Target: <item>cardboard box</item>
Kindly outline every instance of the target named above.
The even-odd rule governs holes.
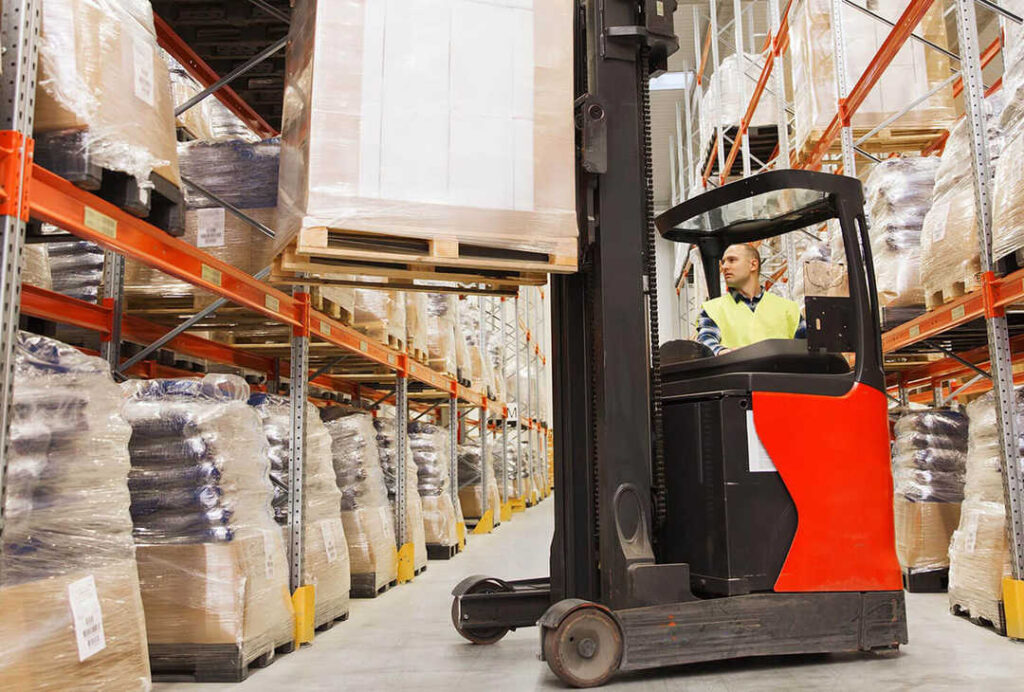
[[[135,560],[123,560],[101,567],[0,588],[0,690],[54,690],[83,689],[106,690],[150,690],[151,680],[145,626]],[[94,624],[86,621],[91,600],[99,605],[102,636],[98,637]],[[80,646],[79,634],[92,636]]]
[[[950,540],[960,520],[960,503],[932,502],[911,502],[901,495],[897,494],[894,499],[894,505],[897,555],[901,566],[912,571],[926,571],[942,569],[949,566],[949,552]]]
[[[397,578],[397,557],[394,530],[390,508],[386,503],[382,506],[370,507],[341,512],[345,535],[347,540],[352,574],[375,574],[375,590]]]
[[[239,646],[246,660],[292,639],[294,621],[288,582],[288,563],[279,531],[269,528],[229,542],[182,545],[137,545],[138,568],[149,643],[154,644],[234,644]]]
[[[464,486],[459,489],[459,498],[463,513],[466,518],[474,519],[481,518],[483,514],[483,499],[480,483]],[[496,482],[492,479],[488,486],[489,508],[492,512],[495,524],[500,522],[500,509],[501,503],[500,496]]]
[[[315,612],[314,621],[317,626],[336,619],[349,612],[351,580],[349,555],[341,516],[336,519],[323,519],[306,523],[304,533],[304,554],[303,567],[305,584],[315,586]],[[286,546],[290,538],[289,529],[285,526],[281,530]]]

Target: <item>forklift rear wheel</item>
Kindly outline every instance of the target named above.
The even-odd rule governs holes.
[[[489,645],[498,642],[509,632],[509,628],[500,626],[488,627],[463,627],[459,619],[459,609],[457,599],[453,599],[451,615],[453,625],[460,635],[474,644],[481,645]],[[500,580],[484,579],[473,584],[465,593],[470,594],[498,593],[510,590]]]
[[[573,611],[555,628],[545,628],[543,632],[543,654],[552,672],[568,685],[579,688],[600,686],[607,682],[620,666],[623,648],[622,636],[616,621],[607,613],[598,607],[584,607]]]

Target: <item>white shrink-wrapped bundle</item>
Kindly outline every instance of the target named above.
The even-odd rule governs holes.
[[[427,317],[426,322],[429,363],[432,368],[453,376],[458,375],[457,344],[457,328],[458,300],[456,296],[451,294],[432,294],[426,294],[427,308]]]
[[[376,234],[416,240],[446,239],[466,244],[575,256],[574,131],[572,113],[572,6],[566,3],[519,0],[473,3],[451,0],[406,4],[394,12],[382,2],[299,0],[293,3],[282,130],[281,200],[286,222],[276,246],[284,249],[301,229],[324,228],[356,234]],[[429,260],[444,263],[440,253]]]
[[[926,214],[931,208],[936,174],[939,164],[938,157],[915,157],[886,159],[875,166],[865,184],[866,205],[869,216],[869,230],[880,305],[886,307],[918,306],[924,304],[920,265],[921,251],[921,234]]]
[[[136,565],[130,512],[128,441],[131,431],[120,415],[121,396],[105,362],[50,339],[21,332],[16,336],[12,417],[4,505],[5,522],[0,553],[0,688],[7,690],[47,690],[92,689],[147,690],[151,687],[144,620]]]
[[[406,325],[405,302],[401,293],[394,291],[358,288],[353,290],[354,300],[353,326],[371,338],[388,345],[398,348],[403,346],[406,338]]]
[[[993,393],[991,392],[968,405],[969,438],[964,495],[959,526],[954,534],[950,548],[949,593],[951,607],[969,614],[973,618],[986,619],[1002,630],[1002,578],[1011,574],[1009,545],[1007,539],[1001,455]],[[1017,388],[1015,411],[1024,411],[1024,390]],[[1023,431],[1024,417],[1017,415],[1017,429]],[[1018,445],[1024,452],[1024,446],[1018,438]]]
[[[415,291],[404,292],[406,331],[406,347],[408,352],[419,360],[429,360],[428,313],[428,298],[426,293]]]
[[[48,259],[50,267],[52,290],[68,296],[89,302],[98,302],[103,281],[105,260],[104,251],[98,246],[88,241],[81,240],[46,244]],[[60,231],[50,226],[55,233]],[[44,223],[44,231],[48,227]]]
[[[23,261],[21,277],[22,282],[41,288],[52,290],[52,277],[47,249],[45,244],[26,244],[23,248]]]
[[[422,504],[426,545],[453,546],[458,543],[456,510],[451,498],[450,487],[450,453],[449,430],[433,424],[416,421],[409,424],[409,437],[413,460],[417,468],[417,485]]]
[[[717,71],[712,74],[701,100],[700,115],[700,128],[701,142],[708,143],[713,138],[718,124],[725,130],[738,127],[747,109],[763,64],[763,56],[746,52],[742,60],[736,53],[721,60]],[[766,90],[760,99],[749,125],[753,127],[764,125],[775,125],[777,117],[775,96]],[[718,104],[718,90],[720,86],[722,103]]]
[[[901,566],[911,573],[947,569],[950,539],[958,523],[963,492],[968,430],[967,419],[963,414],[943,409],[906,413],[895,424],[895,445],[893,457],[894,501],[897,553]]]
[[[493,395],[496,388],[494,382],[494,374],[490,358],[485,356],[486,345],[481,343],[481,338],[486,339],[486,333],[481,334],[481,314],[479,297],[459,301],[459,322],[464,343],[466,360],[459,364],[462,370],[461,376],[469,380],[473,388],[482,393]]]
[[[145,187],[152,171],[179,187],[175,124],[169,74],[157,43],[152,10],[149,0],[45,0],[42,4],[42,26],[39,47],[39,69],[34,128],[38,140],[56,151],[72,148],[86,151],[94,165],[132,175]]]
[[[980,282],[980,266],[978,232],[975,208],[975,195],[967,120],[961,120],[951,132],[936,173],[932,207],[927,213],[922,229],[921,276],[926,306],[930,308],[976,288]],[[987,139],[991,161],[996,165],[1003,154],[1003,135],[995,114],[1001,110],[1002,96],[997,92],[986,99],[988,131]]]
[[[950,89],[941,89],[923,102],[911,108],[912,104],[950,76],[950,62],[947,57],[917,42],[907,41],[887,69],[885,77],[870,93],[863,104],[852,116],[852,127],[865,132],[905,109],[910,110],[893,124],[892,128],[928,128],[938,131],[951,126],[957,116]],[[799,149],[813,144],[836,114],[838,100],[835,75],[834,44],[829,0],[796,0],[790,12],[790,38],[793,72],[796,144]],[[855,78],[864,73],[890,32],[890,27],[856,10],[844,7],[842,18],[846,40],[845,55],[848,74]],[[918,25],[917,33],[939,45],[948,45],[942,6],[934,4]],[[873,3],[871,9],[895,23],[906,7],[906,2]]]
[[[245,381],[233,375],[208,375],[201,379],[130,381],[121,386],[125,395],[124,416],[131,426],[131,507],[153,671],[180,672],[185,664],[200,666],[225,657],[225,644],[234,652],[226,655],[242,665],[291,642],[293,634],[288,564],[280,527],[274,522],[267,441],[259,415],[247,403],[250,393]]]
[[[406,477],[404,490],[406,511],[405,513],[406,529],[405,543],[413,544],[413,564],[416,571],[426,566],[427,560],[427,552],[422,505],[417,487],[417,467],[413,457],[410,441],[407,437],[405,455]],[[393,516],[396,515],[395,506],[397,494],[397,433],[394,407],[384,406],[381,413],[373,421],[376,432],[380,462]]]
[[[1003,90],[1006,102],[999,116],[999,124],[1005,135],[1005,152],[995,167],[993,203],[993,242],[994,258],[999,259],[1024,247],[1024,180],[1021,173],[1019,163],[1024,153],[1024,39],[1024,29],[1016,25],[1007,25],[1004,43],[1004,69]],[[1008,0],[1007,8],[1017,12],[1024,10],[1024,3],[1019,0]]]
[[[480,519],[485,512],[484,499],[484,490],[482,481],[481,448],[478,437],[458,446],[458,475],[460,504],[465,517],[471,519]],[[492,471],[489,475],[486,490],[487,503],[485,509],[491,511],[494,525],[499,524],[501,500],[496,479],[500,472],[499,457],[493,451],[493,441],[489,439],[488,452]]]
[[[393,516],[381,468],[376,433],[371,414],[339,406],[321,409],[321,417],[331,437],[332,443],[332,457],[337,485],[342,494],[341,503],[343,526],[348,545],[352,577],[352,595],[356,597],[372,596],[397,578],[397,558]]]
[[[344,617],[349,611],[350,571],[349,557],[341,516],[341,494],[336,483],[331,450],[331,438],[315,407],[307,402],[304,456],[303,513],[304,569],[303,584],[315,586],[315,608],[314,623],[317,627]],[[259,393],[251,396],[248,403],[259,413],[270,449],[271,479],[274,485],[274,508],[276,521],[285,528],[285,542],[289,540],[288,526],[287,495],[291,462],[291,411],[289,399],[283,397]]]

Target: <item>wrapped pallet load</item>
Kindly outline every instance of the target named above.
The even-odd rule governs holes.
[[[495,526],[500,523],[500,511],[501,502],[496,477],[500,470],[497,457],[493,452],[493,440],[488,439],[488,455],[491,468],[486,489],[483,488],[482,475],[482,458],[480,441],[478,437],[458,446],[458,475],[460,504],[466,520],[480,520],[485,512],[485,491],[486,493],[486,511],[492,512],[492,521]]]
[[[451,376],[457,376],[458,372],[457,328],[458,298],[451,294],[431,294],[426,295],[427,305],[427,333],[429,365],[433,368]]]
[[[995,167],[992,226],[994,259],[1000,259],[1024,247],[1024,176],[1021,172],[1019,163],[1024,153],[1024,39],[1024,30],[1015,25],[1007,27],[1004,49],[1004,62],[1005,66],[1002,91],[1005,95],[1005,104],[999,116],[999,127],[1003,130],[1005,141],[1004,153]],[[1024,3],[1015,0],[1008,5],[1016,12],[1024,11]],[[1018,259],[1024,259],[1019,253]]]
[[[1007,537],[1006,516],[1001,460],[1001,453],[993,394],[990,392],[968,405],[969,439],[964,494],[959,524],[950,545],[949,592],[950,605],[954,613],[966,614],[973,620],[990,622],[998,631],[1005,632],[1005,625],[1002,604],[1002,577],[1011,575],[1010,548]],[[1016,389],[1014,411],[1024,411],[1024,390]],[[1018,412],[1017,425],[1020,431],[1024,418]]]
[[[921,255],[921,234],[925,216],[931,207],[936,174],[939,164],[938,157],[912,157],[887,159],[875,166],[865,184],[866,205],[870,219],[869,228],[880,305],[886,307],[924,306],[924,294],[921,281],[920,261]]]
[[[277,186],[280,148],[280,140],[270,139],[259,143],[233,140],[217,142],[193,141],[178,144],[181,174],[272,230],[276,227]],[[255,274],[270,264],[273,258],[271,237],[231,213],[196,188],[186,185],[185,241],[206,253],[248,274]],[[134,260],[128,260],[126,264],[125,291],[129,301],[184,301],[183,307],[201,306],[213,301],[216,296]]]
[[[409,437],[413,460],[417,468],[417,484],[422,506],[425,538],[428,554],[451,555],[448,549],[458,545],[457,516],[450,492],[450,453],[449,430],[433,424],[415,421],[409,424]]]
[[[404,492],[406,533],[404,543],[413,545],[412,563],[414,572],[418,573],[427,566],[427,552],[422,504],[418,492],[417,467],[413,457],[410,440],[406,439],[404,459],[406,468],[406,475]],[[381,468],[388,494],[392,515],[398,517],[396,512],[398,455],[395,410],[390,406],[382,406],[382,412],[373,420],[377,436],[377,441]]]
[[[921,275],[925,304],[929,308],[935,307],[973,290],[980,285],[980,252],[975,204],[975,192],[969,134],[966,120],[961,120],[952,130],[936,173],[932,206],[925,217],[921,238]],[[997,163],[1003,152],[1003,135],[997,118],[993,116],[1001,111],[1002,93],[997,91],[985,100],[988,129],[986,138],[991,162]]]
[[[347,546],[341,516],[341,494],[336,484],[331,451],[331,438],[315,407],[307,401],[304,455],[305,472],[303,487],[303,585],[315,586],[315,603],[314,626],[319,627],[347,617],[349,611],[350,567]],[[248,403],[259,413],[270,450],[271,478],[275,491],[273,505],[276,522],[283,527],[286,545],[290,538],[287,501],[291,455],[291,409],[289,399],[278,396],[259,393],[251,396]]]
[[[915,145],[924,147],[938,134],[952,125],[957,115],[950,89],[939,89],[919,105],[914,103],[950,77],[950,63],[947,57],[917,42],[907,41],[887,69],[886,75],[852,116],[852,126],[859,134],[880,125],[897,113],[907,110],[887,131],[904,136],[868,142],[882,151],[899,151]],[[838,100],[836,88],[833,33],[831,29],[831,0],[795,0],[789,15],[790,25],[789,37],[793,68],[792,82],[800,88],[794,89],[795,131],[797,150],[805,150],[816,143],[836,113]],[[890,31],[890,26],[850,8],[843,8],[842,19],[847,40],[845,55],[847,73],[854,76],[863,74],[876,55]],[[918,33],[940,46],[948,44],[942,6],[933,5],[918,25]],[[904,2],[873,3],[871,9],[891,22],[897,22],[906,6]]]
[[[727,131],[731,128],[737,128],[746,113],[755,84],[747,75],[760,73],[760,56],[744,53],[741,59],[736,53],[721,60],[717,70],[713,72],[701,99],[699,124],[701,141],[706,147],[715,135],[715,127],[720,126]],[[773,94],[766,91],[759,101],[749,125],[753,127],[768,125],[775,126],[777,117],[776,102]],[[719,89],[721,93],[721,104],[718,103]]]
[[[490,359],[486,354],[486,346],[481,340],[487,338],[486,330],[481,331],[481,313],[479,299],[474,297],[459,301],[458,317],[464,346],[465,360],[461,362],[461,376],[469,380],[470,386],[480,392],[492,397],[495,391],[494,374]]]
[[[295,241],[301,254],[380,238],[379,252],[402,253],[440,265],[453,261],[472,268],[475,257],[484,264],[508,250],[536,253],[542,263],[554,256],[560,270],[574,270],[576,250],[571,4],[535,0],[463,4],[454,0],[413,4],[391,13],[379,2],[300,0],[293,3],[282,130],[281,199],[285,230],[275,244],[279,251]],[[482,54],[499,56],[496,60],[480,61]],[[518,270],[525,259],[517,253]]]
[[[405,302],[402,293],[395,291],[357,288],[353,290],[354,296],[353,327],[375,340],[398,349],[405,349],[406,325]]]
[[[168,71],[158,48],[152,9],[148,0],[45,0],[42,4],[42,23],[34,127],[37,140],[37,161],[48,167],[63,171],[59,157],[83,154],[94,166],[131,175],[141,188],[152,187],[152,172],[174,187],[180,187],[176,146],[175,124]]]
[[[151,686],[144,621],[130,515],[128,439],[132,431],[120,415],[121,395],[104,361],[47,338],[19,332],[15,346],[13,401],[4,503],[4,524],[0,562],[0,686],[4,690],[55,690],[82,689],[148,690]]]
[[[337,485],[342,494],[341,501],[342,517],[349,553],[351,569],[351,596],[356,597],[374,597],[394,583],[397,577],[397,556],[393,517],[381,469],[376,432],[370,413],[339,406],[321,409],[321,417],[332,439],[332,457]]]
[[[131,381],[124,384],[124,415],[132,427],[130,488],[132,514],[153,671],[193,675],[200,680],[242,680],[255,659],[270,660],[277,651],[292,649],[293,625],[288,566],[281,530],[272,517],[267,440],[258,414],[246,404],[251,392],[243,379],[229,375],[208,375],[201,379]]]
[[[429,358],[428,317],[428,299],[426,293],[415,291],[404,292],[406,328],[406,345],[408,353],[421,362],[427,362]]]
[[[103,249],[93,243],[83,240],[72,241],[46,244],[48,260],[50,267],[52,289],[67,296],[90,302],[99,302],[103,282],[105,258]],[[51,226],[52,232],[59,234],[59,230]],[[43,230],[48,230],[46,223]]]
[[[894,502],[897,554],[904,572],[905,586],[912,591],[943,591],[948,578],[950,540],[959,520],[963,492],[968,429],[966,415],[942,409],[908,413],[899,418],[895,426],[894,471]]]
[[[21,282],[52,291],[52,277],[48,252],[45,244],[26,244],[23,248],[23,261],[21,273]]]

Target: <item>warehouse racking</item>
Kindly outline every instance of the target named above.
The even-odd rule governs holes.
[[[2,347],[0,377],[0,528],[3,520],[3,496],[13,389],[14,345],[21,315],[91,330],[102,337],[102,353],[116,375],[148,378],[190,376],[196,374],[161,362],[157,354],[163,349],[257,374],[273,389],[287,380],[291,402],[292,460],[289,471],[290,576],[292,592],[301,596],[305,406],[311,387],[372,405],[394,402],[398,413],[398,487],[405,487],[405,442],[410,411],[450,421],[450,472],[457,479],[456,422],[473,416],[485,445],[491,429],[501,429],[502,456],[509,458],[507,427],[515,429],[516,469],[536,458],[546,460],[547,426],[538,407],[539,384],[511,407],[492,393],[474,390],[456,377],[444,374],[312,307],[309,284],[297,283],[288,294],[267,282],[270,268],[251,276],[178,239],[48,171],[33,161],[33,113],[41,1],[18,0],[4,3],[2,18],[4,57],[1,91],[4,103],[0,136],[0,222],[3,232],[0,295]],[[19,281],[28,221],[50,223],[75,238],[91,241],[105,250],[109,261],[102,304],[89,303]],[[125,258],[130,258],[217,296],[218,300],[172,328],[126,312],[123,299]],[[271,136],[275,131],[226,85],[246,71],[240,67],[221,79],[162,21],[156,21],[161,42],[205,88],[189,105],[213,94],[257,133]],[[188,332],[215,323],[219,315],[242,308],[245,314],[290,328],[290,339],[271,354],[226,344]],[[519,298],[515,298],[516,316],[507,322],[505,298],[475,296],[483,317],[485,309],[500,321],[501,353],[529,361],[532,377],[539,377],[544,357],[535,335],[542,330],[528,304],[520,317]],[[396,503],[396,532],[402,579],[412,578],[412,558],[406,538],[404,492]],[[475,531],[485,533],[502,508],[485,506],[485,519]],[[529,460],[520,458],[518,440],[524,430],[530,441]],[[273,235],[273,230],[231,208],[257,231]],[[505,484],[502,499],[506,507],[522,497]],[[122,345],[127,341],[142,347],[122,362]],[[452,502],[457,502],[458,484],[451,483]],[[263,59],[282,48],[260,52]],[[247,61],[248,69],[260,60]]]
[[[1017,414],[1013,395],[1014,383],[1024,381],[1020,367],[1024,360],[1024,338],[1019,334],[1020,316],[1007,310],[1024,302],[1024,270],[1002,272],[994,261],[992,244],[991,165],[985,139],[984,97],[1001,88],[1001,75],[987,87],[982,80],[982,69],[991,68],[1001,51],[1005,22],[1021,23],[1023,19],[991,0],[953,0],[948,3],[956,17],[958,55],[914,33],[934,0],[910,0],[897,22],[888,21],[854,0],[831,0],[830,7],[838,102],[829,125],[806,153],[790,151],[790,108],[785,105],[785,56],[789,43],[789,13],[796,0],[790,0],[780,13],[778,0],[766,0],[769,25],[756,77],[746,74],[751,83],[748,107],[737,127],[729,131],[717,122],[713,140],[707,150],[699,150],[692,134],[699,89],[685,99],[684,109],[677,109],[677,120],[686,112],[687,146],[684,153],[680,136],[672,153],[678,164],[676,189],[679,200],[726,182],[737,156],[741,156],[743,175],[750,175],[752,168],[748,140],[753,114],[771,79],[778,106],[776,128],[778,144],[769,160],[759,162],[762,170],[772,167],[823,168],[855,176],[857,156],[876,162],[881,160],[860,146],[897,121],[939,89],[952,87],[954,97],[961,96],[970,139],[972,175],[978,216],[982,281],[977,289],[916,316],[887,315],[883,319],[882,347],[889,371],[890,399],[905,406],[911,401],[945,404],[958,396],[995,389],[1013,573],[1017,590],[1024,575],[1024,485],[1018,452]],[[918,99],[854,141],[851,119],[908,39],[918,41],[960,63],[960,68],[930,93]],[[846,67],[843,7],[867,14],[887,26],[889,33],[874,58],[852,85]],[[724,29],[719,27],[716,0],[709,0],[706,17],[697,6],[693,10],[695,54],[701,56],[696,79],[701,84],[710,54],[712,68],[717,72]],[[999,36],[982,51],[975,2],[999,19]],[[695,305],[687,278],[693,262],[686,262],[677,288],[687,306]],[[734,0],[732,23],[738,27],[757,3],[748,3],[745,10]],[[945,132],[920,151],[925,155],[941,152],[949,132]],[[786,248],[784,281],[797,266],[791,243]],[[743,35],[737,28],[734,46],[739,54],[743,49]],[[829,155],[837,138],[840,142],[839,158]],[[937,354],[938,359],[919,359],[921,354]],[[716,162],[719,176],[712,177]]]

